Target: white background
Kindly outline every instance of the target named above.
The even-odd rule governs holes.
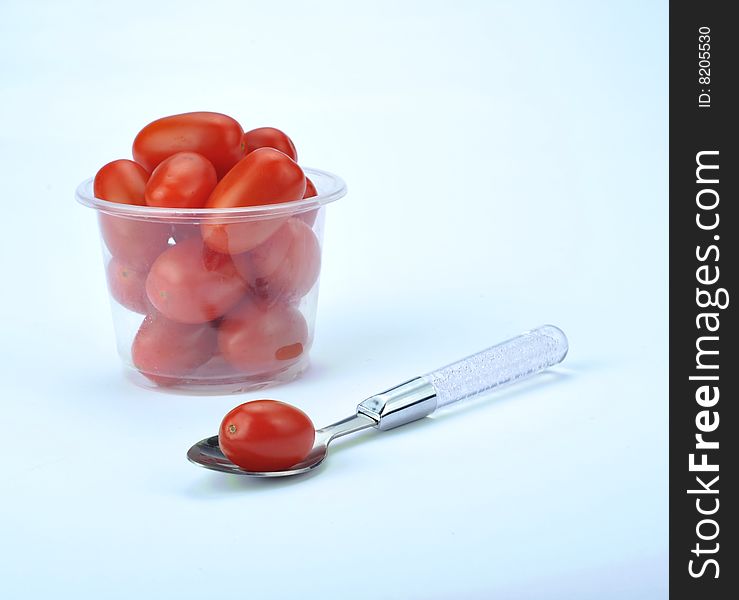
[[[448,599],[507,598],[663,598],[667,588],[667,2],[175,2],[4,2],[0,5],[0,161],[3,177],[1,382],[3,471],[0,481],[0,597],[7,598],[348,598]],[[297,382],[258,394],[212,397],[183,396],[142,390],[123,380],[115,348],[94,215],[73,201],[74,186],[108,160],[129,156],[133,135],[152,118],[190,110],[215,110],[233,115],[247,128],[276,125],[294,137],[303,164],[332,170],[347,180],[350,194],[328,209],[319,313],[312,370]],[[559,325],[570,337],[571,351],[563,367],[443,416],[383,434],[371,433],[338,443],[326,465],[312,476],[276,482],[254,481],[199,470],[183,458],[190,443],[215,432],[223,414],[237,403],[265,395],[298,404],[321,426],[349,414],[359,400],[382,389],[547,321]]]

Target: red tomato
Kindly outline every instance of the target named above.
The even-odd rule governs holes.
[[[217,182],[217,177],[215,169],[208,159],[194,152],[179,152],[162,161],[153,171],[145,189],[145,202],[150,206],[173,208],[197,208],[204,207],[207,200]]]
[[[112,202],[137,205],[145,205],[144,190],[150,174],[140,165],[130,160],[120,159],[111,162],[103,166],[94,177],[94,197]]]
[[[303,212],[295,216],[305,222],[309,227],[313,226],[318,215],[318,209],[307,212]],[[315,197],[318,193],[312,181],[306,176],[306,188],[303,199]]]
[[[261,245],[249,252],[233,257],[236,267],[258,297],[270,303],[284,299],[290,300],[300,298],[308,293],[318,279],[321,261],[321,252],[318,240],[309,226],[297,218],[290,218],[277,232]]]
[[[138,271],[147,271],[154,260],[167,246],[170,235],[170,225],[156,223],[99,213],[99,223],[102,237],[111,254],[128,267]],[[145,205],[144,192],[149,175],[143,167],[130,160],[118,160],[107,164],[98,171],[94,181],[94,193],[97,198],[114,202],[138,205]]]
[[[292,306],[279,304],[268,309],[258,306],[251,300],[247,300],[225,316],[219,327],[219,348],[225,359],[244,374],[264,374],[282,370],[296,362],[306,349],[308,330],[305,320],[300,312]]]
[[[297,151],[292,141],[285,133],[278,129],[270,127],[262,127],[245,132],[243,136],[243,145],[247,154],[259,148],[268,147],[276,149],[289,156],[292,160],[297,162]]]
[[[109,290],[114,299],[120,304],[128,309],[141,314],[146,314],[150,308],[145,289],[146,272],[133,269],[127,266],[114,256],[110,261],[106,271]]]
[[[288,256],[293,239],[292,229],[287,226],[291,219],[282,224],[278,230],[265,241],[250,251],[232,256],[236,269],[253,291],[259,288],[264,276],[276,272]]]
[[[133,269],[146,272],[158,256],[168,248],[168,243],[171,233],[170,225],[166,223],[151,222],[114,215],[99,213],[99,224],[102,237],[112,256],[116,257],[120,262]]]
[[[293,201],[302,199],[305,189],[305,177],[300,167],[285,154],[272,148],[260,148],[250,153],[235,166],[218,184],[208,200],[207,208],[227,208],[273,204]],[[218,252],[236,254],[250,250],[264,241],[278,229],[286,217],[265,220],[229,223],[208,222],[202,225],[202,235],[207,245]]]
[[[173,322],[158,314],[152,314],[144,319],[135,337],[132,347],[132,355],[133,363],[140,372],[153,381],[161,385],[171,385],[179,383],[213,356],[217,348],[217,331],[211,324],[202,324],[194,325]]]
[[[151,171],[164,160],[176,153],[186,151],[197,152],[209,160],[215,168],[219,178],[223,177],[244,155],[242,146],[243,130],[238,122],[224,114],[209,112],[191,112],[158,119],[147,125],[137,134],[133,144],[133,155],[135,160]]]
[[[201,323],[213,320],[221,316],[241,299],[247,291],[247,285],[239,275],[230,256],[214,252],[203,245],[199,238],[190,238],[174,245],[159,256],[152,266],[146,281],[146,290],[148,298],[152,305],[166,317],[174,321],[185,323]]]
[[[315,428],[309,417],[302,411],[293,406],[273,400],[258,400],[245,403],[233,409],[224,417],[219,430],[219,445],[225,456],[235,464],[248,471],[260,472],[286,470],[306,458],[313,446],[315,435]]]
[[[260,244],[270,237],[288,218],[283,216],[270,219],[227,223],[214,220],[202,223],[201,234],[206,244],[215,251],[226,254],[238,254],[249,250]]]
[[[304,199],[314,197],[318,195],[316,188],[312,181],[306,176],[306,188],[303,197]]]

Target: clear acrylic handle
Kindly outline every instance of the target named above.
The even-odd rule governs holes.
[[[422,376],[433,385],[437,396],[437,409],[511,382],[525,378],[561,362],[566,356],[568,349],[568,341],[563,331],[553,325],[545,325]]]

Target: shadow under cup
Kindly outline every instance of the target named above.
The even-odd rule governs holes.
[[[315,185],[318,195],[291,203],[222,209],[174,209],[113,203],[93,197],[93,179],[84,180],[75,193],[79,203],[97,210],[118,351],[129,377],[139,385],[202,393],[217,393],[247,391],[294,379],[308,367],[317,306],[325,205],[346,195],[346,186],[339,177],[324,171],[306,168],[305,173]]]

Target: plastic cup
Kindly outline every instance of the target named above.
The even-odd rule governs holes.
[[[221,209],[173,209],[116,203],[94,198],[92,178],[80,183],[75,198],[82,204],[97,211],[118,352],[128,378],[145,387],[204,393],[225,393],[252,390],[293,380],[308,368],[317,306],[325,205],[346,195],[346,184],[336,175],[317,169],[303,169],[314,184],[319,195],[290,203]]]

